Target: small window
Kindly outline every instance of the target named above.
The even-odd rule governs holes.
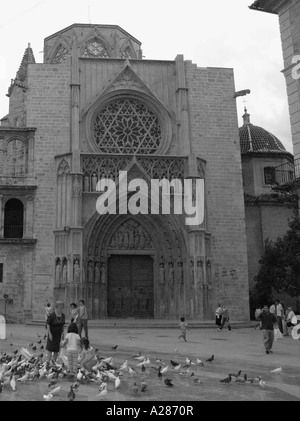
[[[275,168],[273,167],[265,167],[264,170],[264,178],[265,184],[270,185],[275,184]]]
[[[0,263],[0,283],[3,283],[3,265],[4,267],[3,263]]]

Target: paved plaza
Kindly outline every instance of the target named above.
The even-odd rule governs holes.
[[[128,325],[123,327],[91,327],[89,336],[92,346],[99,349],[98,353],[104,357],[113,356],[113,366],[118,368],[127,360],[136,373],[122,373],[120,387],[116,390],[113,380],[108,382],[108,392],[104,399],[108,401],[213,401],[300,401],[300,342],[286,336],[273,345],[274,354],[266,355],[263,347],[262,332],[253,328],[235,328],[231,331],[225,330],[219,333],[213,326],[204,328],[192,328],[188,333],[186,343],[178,339],[179,330],[175,328],[139,328]],[[10,352],[37,341],[37,334],[44,336],[46,329],[42,326],[7,324],[7,339],[0,341],[0,352]],[[14,401],[21,400],[42,401],[44,394],[49,392],[47,378],[23,384],[17,382],[17,391],[12,391],[10,387],[5,387],[0,395],[0,401]],[[99,400],[99,385],[93,383],[81,384],[76,395],[76,400],[89,401]],[[219,382],[230,374],[240,371],[250,379],[261,376],[266,385],[263,389],[257,380],[251,384],[236,382],[233,377],[230,385]],[[71,382],[62,379],[58,382],[62,389],[52,400],[66,400]],[[136,365],[140,362],[132,357],[140,353],[150,358],[151,364],[144,372]],[[161,358],[170,369],[159,379],[156,368],[155,358]],[[194,365],[184,367],[187,357],[196,363],[197,358],[204,362],[204,366]],[[182,368],[176,372],[170,363],[170,359],[182,364]],[[163,381],[167,378],[171,379],[175,386],[169,388]],[[147,388],[144,393],[140,389],[141,380],[147,383]],[[215,360],[211,363],[206,361],[213,353]],[[270,373],[277,368],[282,368],[281,373]],[[139,390],[133,391],[135,382]],[[201,383],[193,382],[196,376]],[[39,349],[40,344],[36,353],[45,352]],[[116,351],[111,348],[118,345]]]

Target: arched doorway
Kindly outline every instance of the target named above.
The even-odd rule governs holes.
[[[105,215],[100,215],[85,231],[86,238],[85,247],[86,254],[84,258],[87,271],[84,284],[85,296],[93,318],[113,317],[118,318],[134,317],[139,318],[154,318],[177,317],[183,312],[185,299],[184,284],[184,272],[186,268],[186,249],[184,237],[178,225],[167,215]]]
[[[24,213],[24,206],[21,200],[12,198],[7,201],[5,205],[4,216],[4,238],[19,238],[19,239],[23,237]]]

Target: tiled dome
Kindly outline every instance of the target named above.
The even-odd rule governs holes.
[[[258,126],[256,126],[250,123],[250,114],[247,113],[247,109],[245,107],[245,113],[243,116],[244,122],[243,126],[239,128],[240,143],[241,149],[241,153],[253,152],[256,153],[287,153],[285,148],[278,138],[266,130]]]

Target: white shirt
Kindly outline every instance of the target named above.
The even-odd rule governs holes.
[[[276,314],[275,313],[275,305],[274,304],[270,306],[270,313]]]
[[[281,304],[279,303],[276,307],[276,315],[280,317],[282,317],[283,313],[283,308]]]
[[[295,315],[296,314],[292,311],[290,311],[287,316],[287,321],[291,321],[291,320]]]
[[[78,334],[74,333],[67,333],[66,335],[66,339],[68,340],[66,348],[67,351],[79,351],[80,348],[78,344],[78,339],[80,342],[80,337]]]

